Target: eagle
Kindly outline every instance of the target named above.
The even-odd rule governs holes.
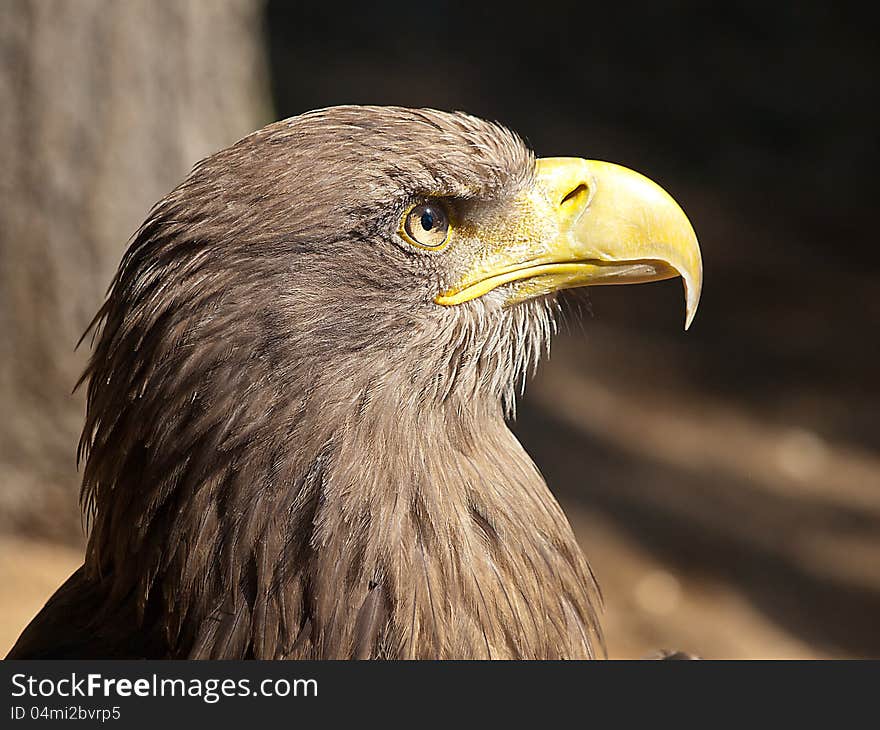
[[[703,269],[697,238],[684,212],[660,186],[623,166],[577,158],[537,158],[519,136],[502,126],[457,111],[340,105],[272,123],[198,163],[183,182],[155,205],[128,245],[103,305],[90,326],[92,353],[80,383],[87,382],[87,407],[77,461],[83,465],[81,503],[90,527],[84,563],[56,592],[19,637],[8,658],[501,659],[579,659],[604,652],[598,616],[602,595],[564,514],[532,460],[509,429],[517,395],[549,346],[566,288],[683,278],[688,327],[699,303]]]

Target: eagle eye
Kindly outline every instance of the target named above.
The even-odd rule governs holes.
[[[450,237],[451,228],[447,211],[445,207],[440,201],[430,200],[414,206],[404,215],[401,228],[401,232],[404,238],[411,244],[421,248],[436,250],[441,248],[447,244]]]

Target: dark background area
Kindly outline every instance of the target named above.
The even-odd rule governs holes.
[[[879,55],[875,14],[837,3],[581,3],[505,4],[395,2],[356,6],[239,0],[213,4],[141,4],[141,16],[128,17],[97,2],[81,44],[101,48],[111,27],[132,28],[123,56],[129,58],[152,37],[156,58],[146,54],[112,92],[143,152],[128,162],[124,181],[153,164],[156,149],[177,151],[153,186],[137,191],[134,213],[111,228],[103,264],[89,268],[83,312],[94,310],[128,236],[152,204],[201,156],[266,122],[331,104],[366,103],[457,109],[501,122],[520,133],[540,156],[570,155],[609,160],[634,168],[662,184],[682,204],[700,238],[706,272],[701,305],[692,329],[682,333],[683,305],[679,283],[591,290],[582,321],[566,327],[527,393],[514,428],[559,496],[604,588],[609,655],[638,656],[664,645],[714,657],[880,656],[880,384],[877,207],[880,115],[876,98]],[[27,549],[56,566],[76,562],[79,534],[46,511],[76,512],[72,457],[46,473],[33,450],[10,440],[0,459],[9,465],[6,531],[29,540]],[[51,412],[48,399],[9,399],[15,413]],[[81,124],[92,130],[108,96],[98,89],[98,102],[85,103]],[[11,328],[31,331],[33,318],[6,303]],[[249,46],[213,29],[243,26],[256,40]],[[44,484],[54,497],[37,511],[22,508]],[[31,12],[20,41],[52,18]],[[59,453],[74,453],[70,428],[56,437]],[[50,93],[28,80],[4,93]],[[180,97],[171,110],[150,111],[173,90]],[[265,91],[263,102],[239,91],[220,104],[232,88]],[[140,108],[154,130],[138,138]],[[168,17],[150,32],[143,21],[163,12]],[[54,338],[71,347],[75,323]],[[58,543],[75,547],[60,557],[52,551]],[[180,124],[181,108],[192,114],[192,125]],[[72,384],[73,364],[57,380]],[[124,197],[105,186],[104,200]]]

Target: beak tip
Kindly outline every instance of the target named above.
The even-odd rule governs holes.
[[[701,289],[701,285],[695,285],[689,281],[687,276],[682,276],[685,291],[686,307],[686,313],[684,327],[685,332],[689,330],[695,317],[699,304]]]

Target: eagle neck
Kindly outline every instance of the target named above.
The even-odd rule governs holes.
[[[593,578],[562,512],[533,463],[505,423],[500,401],[451,399],[412,407],[374,388],[371,397],[359,403],[328,440],[311,471],[320,474],[320,491],[312,531],[310,646],[316,656],[351,656],[513,658],[591,656],[595,633]],[[564,625],[548,625],[547,615],[564,616]]]

